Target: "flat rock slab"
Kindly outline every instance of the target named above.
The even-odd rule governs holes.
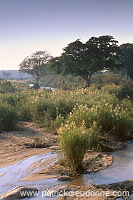
[[[68,176],[61,176],[57,177],[57,180],[60,181],[66,181],[70,180],[70,177]]]
[[[3,200],[11,200],[20,199],[24,198],[29,197],[37,196],[38,191],[37,189],[33,187],[23,186],[18,186],[14,188],[8,192],[2,195],[2,197],[0,199]]]

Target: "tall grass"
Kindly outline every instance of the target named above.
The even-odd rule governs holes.
[[[106,132],[113,134],[121,135],[122,137],[131,131],[129,127],[132,123],[133,113],[133,109],[132,102],[128,99],[123,99],[119,98],[121,93],[122,87],[114,85],[109,85],[107,86],[101,88],[103,89],[97,89],[96,87],[92,87],[84,89],[79,89],[68,91],[58,90],[52,91],[43,89],[37,90],[24,90],[20,92],[11,93],[5,94],[0,94],[0,101],[7,104],[11,105],[16,111],[18,115],[20,120],[32,120],[42,126],[46,126],[54,128],[60,127],[61,123],[66,123],[65,120],[73,121],[77,124],[81,124],[84,119],[87,129],[92,125],[95,120],[103,134]]]
[[[58,131],[59,135],[59,143],[62,150],[66,159],[67,163],[73,173],[78,172],[78,173],[82,172],[83,168],[83,166],[82,164],[84,156],[87,150],[93,147],[96,142],[97,138],[97,132],[94,126],[90,127],[92,128],[86,129],[86,128],[83,122],[80,126],[78,126],[74,123],[76,122],[71,122],[70,124],[66,124],[59,129]]]
[[[100,134],[104,135],[107,134],[111,134],[123,139],[127,137],[126,136],[130,134],[131,136],[133,133],[133,123],[131,118],[131,114],[128,109],[124,109],[118,105],[114,107],[112,104],[107,104],[107,102],[104,106],[103,103],[99,104],[92,106],[94,107],[88,108],[87,104],[86,106],[80,105],[76,106],[70,114],[67,119],[70,122],[68,123],[75,122],[77,126],[81,124],[83,120],[85,121],[85,125],[87,128],[91,127],[94,121],[97,123],[100,133]]]

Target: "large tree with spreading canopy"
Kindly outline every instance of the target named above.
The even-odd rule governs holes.
[[[99,70],[105,69],[111,69],[115,68],[119,66],[119,58],[120,50],[117,44],[118,43],[112,36],[106,35],[105,36],[95,37],[91,37],[86,43],[82,43],[79,39],[67,45],[63,50],[64,51],[61,56],[53,58],[49,61],[48,66],[48,67],[51,72],[55,72],[57,74],[61,74],[65,75],[69,74],[81,76],[84,80],[85,82],[85,86],[88,87],[90,86],[90,79],[93,74]]]

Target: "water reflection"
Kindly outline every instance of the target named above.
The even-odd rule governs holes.
[[[114,160],[113,164],[108,168],[95,173],[87,174],[83,175],[83,176],[76,179],[77,183],[79,183],[79,185],[83,185],[98,184],[107,184],[114,183],[127,180],[129,179],[133,179],[133,174],[132,169],[133,171],[133,143],[131,143],[123,150],[112,153]],[[75,180],[73,181],[71,181],[70,184],[76,183],[75,182]]]
[[[123,150],[112,153],[114,160],[113,165],[108,168],[95,173],[87,174],[84,175],[73,179],[72,181],[68,182],[64,182],[63,184],[75,185],[79,185],[101,184],[107,184],[114,183],[127,180],[129,179],[133,179],[133,175],[132,171],[133,167],[133,142],[132,142]],[[51,153],[49,153],[42,155],[34,156],[25,160],[10,166],[0,169],[0,174],[6,172],[8,172],[6,174],[0,177],[0,194],[4,193],[19,185],[28,185],[36,187],[39,191],[43,191],[48,188],[54,187],[54,188],[62,186],[62,182],[58,181],[54,178],[45,180],[41,180],[33,182],[18,182],[19,179],[27,174],[29,169],[29,166],[37,160],[44,161],[44,159],[51,158],[49,157],[55,156]],[[40,197],[33,198],[36,200],[40,199]],[[133,195],[131,197],[133,200]]]

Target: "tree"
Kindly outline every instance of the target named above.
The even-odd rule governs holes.
[[[46,73],[46,67],[47,63],[51,58],[51,57],[47,51],[37,51],[30,56],[31,57],[26,57],[19,66],[20,67],[19,71],[30,74],[34,79],[35,77],[35,81],[36,81],[34,86],[36,87],[34,88],[39,88],[39,84],[38,83],[39,79],[45,75]]]
[[[62,74],[64,75],[69,74],[81,76],[83,78],[85,82],[85,86],[88,87],[90,86],[90,79],[92,75],[93,74],[99,70],[101,70],[105,68],[109,69],[110,68],[118,67],[120,50],[118,46],[117,45],[118,42],[114,40],[115,39],[111,36],[105,35],[107,36],[94,37],[90,38],[84,45],[79,39],[72,43],[68,44],[68,46],[62,50],[64,50],[64,51],[61,56],[57,57],[51,59],[48,65],[49,70],[54,72],[58,74]]]
[[[120,45],[121,53],[121,57],[120,55],[122,66],[122,71],[125,72],[126,72],[128,78],[129,77],[133,79],[133,44],[129,43],[124,44]]]

